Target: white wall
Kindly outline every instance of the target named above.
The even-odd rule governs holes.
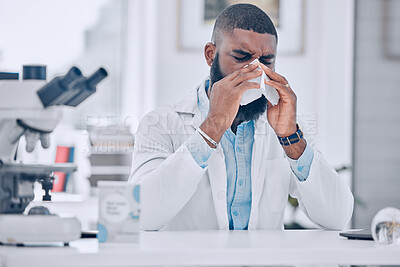
[[[277,58],[277,71],[284,75],[290,82],[298,97],[298,112],[305,115],[316,113],[317,117],[317,134],[315,140],[317,146],[332,165],[336,167],[343,165],[351,165],[352,85],[353,75],[352,71],[353,49],[353,28],[354,22],[353,1],[344,0],[330,1],[306,0],[306,39],[304,55],[297,57],[282,56]]]
[[[385,54],[385,44],[397,49],[395,55],[399,55],[400,38],[396,38],[400,28],[400,1],[360,0],[357,3],[356,21],[357,25],[355,65],[354,138],[354,194],[356,199],[363,204],[355,206],[353,227],[358,228],[370,228],[373,217],[381,209],[387,207],[400,208],[400,183],[398,167],[400,162],[400,144],[398,140],[400,128],[400,107],[399,103],[400,93],[399,89],[400,79],[400,60]],[[382,33],[386,31],[389,38],[385,41]]]
[[[317,133],[314,140],[318,147],[333,166],[351,165],[351,139],[352,85],[353,33],[354,18],[353,14],[353,0],[305,0],[305,52],[301,55],[277,55],[277,71],[286,77],[298,96],[298,113],[308,121],[316,113]],[[131,94],[143,94],[139,91],[148,90],[152,91],[152,106],[142,106],[141,115],[152,109],[172,102],[199,84],[209,71],[203,56],[203,51],[186,51],[178,50],[176,45],[177,27],[177,0],[151,0],[156,8],[146,11],[145,16],[156,17],[156,29],[152,29],[157,41],[156,47],[151,44],[147,44],[155,49],[150,56],[157,55],[149,60],[153,63],[145,70],[156,74],[156,87],[143,85],[139,88],[131,89]],[[143,34],[136,36],[139,41]]]
[[[99,17],[101,7],[105,5],[106,0],[88,0],[84,1],[74,0],[60,1],[37,0],[33,1],[25,0],[2,0],[0,3],[0,40],[0,50],[2,55],[0,58],[0,71],[10,71],[21,72],[23,64],[44,64],[49,66],[48,71],[48,77],[58,72],[64,72],[66,68],[75,63],[76,59],[80,57],[84,51],[84,30],[88,29],[95,25]]]
[[[209,68],[205,61],[202,50],[197,51],[177,50],[177,35],[178,1],[174,0],[158,1],[159,17],[159,25],[158,60],[158,72],[157,95],[157,106],[173,102],[178,98],[201,83],[202,79],[209,74]]]
[[[127,36],[122,49],[125,56],[122,63],[123,67],[122,76],[121,107],[120,112],[125,121],[125,124],[131,126],[135,132],[138,126],[139,120],[142,116],[156,107],[156,89],[158,68],[156,64],[158,60],[157,57],[158,53],[157,45],[159,32],[157,15],[158,13],[157,0],[148,0],[144,1],[138,0],[131,0],[127,2],[126,19],[127,23],[125,31]]]
[[[97,92],[91,96],[76,108],[66,110],[63,117],[63,121],[82,127],[86,127],[85,123],[89,123],[88,117],[97,118],[111,116],[116,114],[119,106],[120,68],[121,27],[122,21],[121,16],[122,0],[60,0],[56,1],[48,0],[0,0],[0,53],[0,71],[10,71],[19,73],[22,80],[22,66],[28,64],[40,64],[47,65],[47,80],[49,81],[56,76],[63,75],[73,66],[78,66],[86,77],[102,66],[108,71],[108,77],[97,86]]]

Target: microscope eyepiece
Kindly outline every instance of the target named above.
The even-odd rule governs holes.
[[[98,83],[99,83],[108,75],[107,71],[103,68],[100,68],[90,76],[87,79],[87,83],[88,87],[96,87]]]
[[[64,87],[64,88],[68,88],[67,87],[78,79],[83,78],[82,73],[79,68],[78,68],[74,66],[69,70],[65,76],[61,77],[60,81],[60,85]]]
[[[77,106],[97,90],[96,89],[97,84],[101,82],[108,75],[106,70],[103,68],[99,68],[98,70],[88,77],[77,80],[75,83],[71,84],[71,89],[74,93],[70,98],[63,103],[64,105],[73,106]]]
[[[106,70],[104,68],[100,68],[90,76],[86,78],[82,74],[79,68],[74,66],[63,76],[57,77],[52,80],[39,90],[37,93],[42,102],[45,107],[55,105],[60,105],[77,106],[88,97],[96,91],[96,86],[108,75]]]

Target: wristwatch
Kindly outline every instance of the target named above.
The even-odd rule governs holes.
[[[285,137],[278,137],[278,139],[281,145],[284,146],[288,146],[296,143],[300,141],[303,137],[303,133],[298,124],[296,122],[297,131],[293,134],[289,136]]]

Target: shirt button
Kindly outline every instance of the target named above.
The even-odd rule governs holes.
[[[239,180],[239,185],[242,186],[243,182],[243,180]]]
[[[304,168],[304,166],[298,166],[297,170],[298,168],[298,171],[302,171]]]
[[[237,152],[241,152],[242,151],[240,147],[238,147],[236,148]]]
[[[238,212],[236,211],[234,211],[233,214],[234,216],[238,216]]]

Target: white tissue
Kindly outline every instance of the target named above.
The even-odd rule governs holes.
[[[250,81],[250,82],[254,82],[260,84],[260,88],[256,89],[248,89],[243,95],[241,100],[240,105],[246,105],[250,103],[264,95],[267,99],[273,106],[277,104],[279,99],[279,95],[276,89],[270,86],[266,85],[265,86],[264,80],[269,80],[268,76],[266,75],[264,71],[262,71],[262,75],[258,77],[251,80]],[[261,63],[256,59],[249,64],[255,64],[259,65]],[[262,70],[261,67],[256,68]]]

